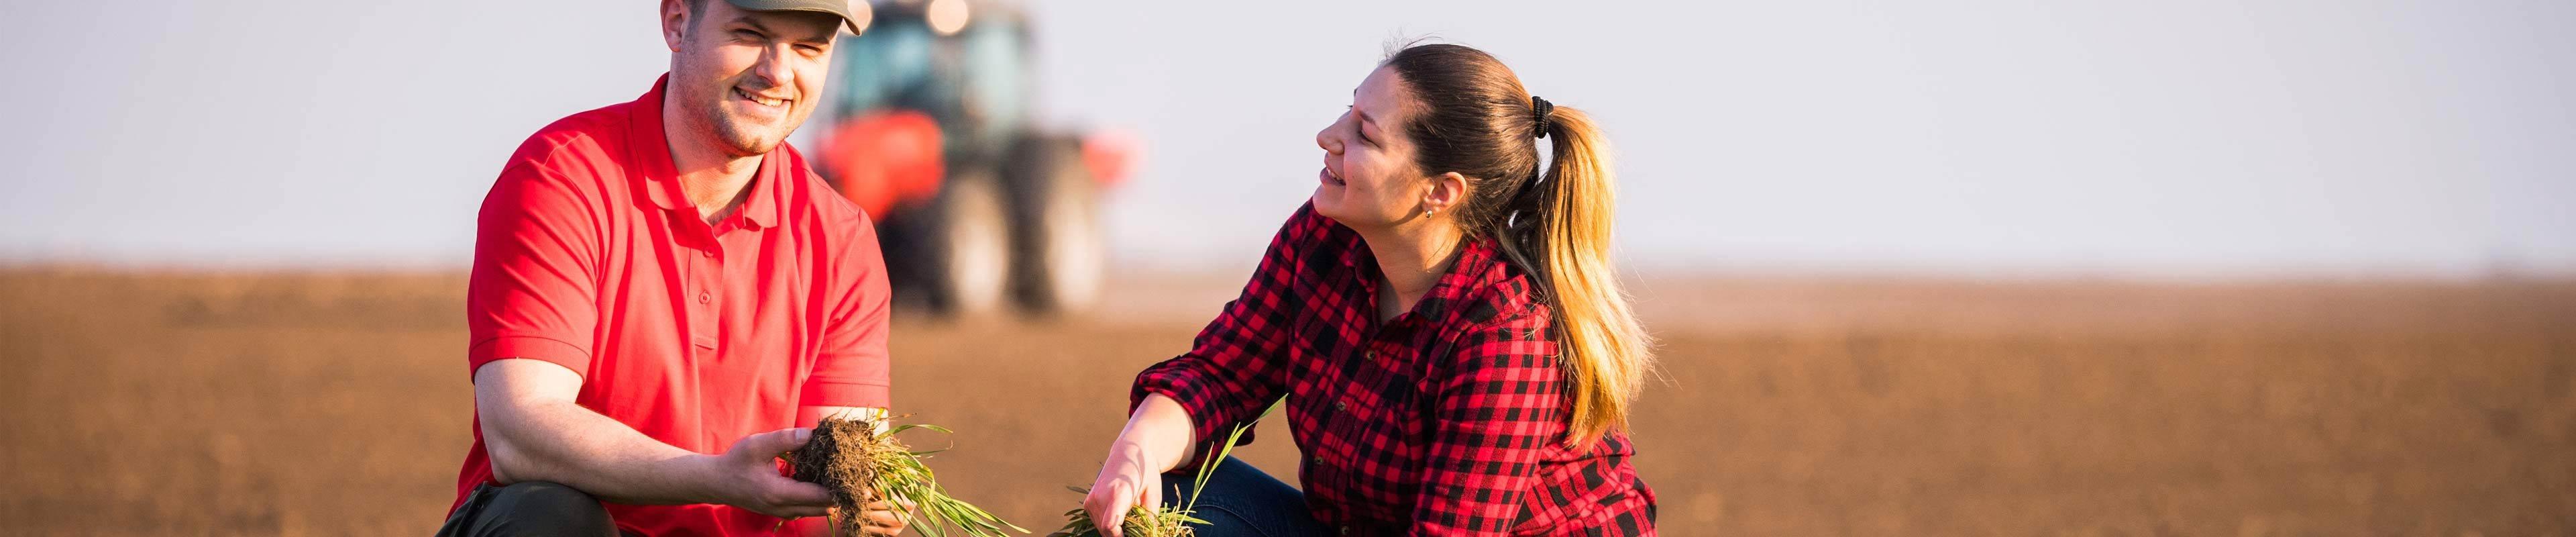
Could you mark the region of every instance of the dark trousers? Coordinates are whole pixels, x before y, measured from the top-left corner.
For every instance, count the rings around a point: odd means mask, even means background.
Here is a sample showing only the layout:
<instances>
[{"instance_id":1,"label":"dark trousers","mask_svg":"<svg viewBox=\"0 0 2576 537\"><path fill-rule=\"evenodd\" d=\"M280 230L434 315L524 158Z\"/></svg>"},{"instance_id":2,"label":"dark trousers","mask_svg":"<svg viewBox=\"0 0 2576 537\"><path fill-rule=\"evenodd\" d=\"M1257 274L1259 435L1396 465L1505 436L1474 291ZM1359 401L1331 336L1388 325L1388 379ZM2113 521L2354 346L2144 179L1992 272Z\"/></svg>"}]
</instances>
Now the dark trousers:
<instances>
[{"instance_id":1,"label":"dark trousers","mask_svg":"<svg viewBox=\"0 0 2576 537\"><path fill-rule=\"evenodd\" d=\"M615 537L620 535L609 514L597 499L571 487L549 482L524 482L500 487L478 486L447 520L436 535L440 537L475 537L576 536Z\"/></svg>"},{"instance_id":2,"label":"dark trousers","mask_svg":"<svg viewBox=\"0 0 2576 537\"><path fill-rule=\"evenodd\" d=\"M1274 537L1327 535L1327 529L1312 517L1300 491L1268 475L1252 465L1237 458L1227 457L1216 467L1198 499L1193 515L1208 523L1194 528L1195 535L1207 537ZM1164 504L1175 507L1190 500L1190 490L1196 467L1165 475Z\"/></svg>"}]
</instances>

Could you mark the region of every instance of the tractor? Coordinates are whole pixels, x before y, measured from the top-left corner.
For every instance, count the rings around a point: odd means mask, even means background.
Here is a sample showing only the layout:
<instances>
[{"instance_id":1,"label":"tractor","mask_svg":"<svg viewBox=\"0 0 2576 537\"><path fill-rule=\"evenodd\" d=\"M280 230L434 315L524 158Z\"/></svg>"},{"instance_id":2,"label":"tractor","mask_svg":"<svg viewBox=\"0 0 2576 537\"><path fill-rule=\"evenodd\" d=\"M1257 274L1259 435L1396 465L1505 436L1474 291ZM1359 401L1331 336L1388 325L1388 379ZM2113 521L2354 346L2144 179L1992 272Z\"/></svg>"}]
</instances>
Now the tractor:
<instances>
[{"instance_id":1,"label":"tractor","mask_svg":"<svg viewBox=\"0 0 2576 537\"><path fill-rule=\"evenodd\" d=\"M1033 66L1029 19L1017 5L965 0L853 1L864 30L838 38L834 62L811 152L824 179L875 219L896 297L939 316L978 317L1012 306L1029 315L1044 316L1078 311L1097 301L1105 274L1106 245L1100 217L1101 196L1125 177L1138 149L1132 137L1112 131L1082 133L1044 130L1033 123Z\"/></svg>"}]
</instances>

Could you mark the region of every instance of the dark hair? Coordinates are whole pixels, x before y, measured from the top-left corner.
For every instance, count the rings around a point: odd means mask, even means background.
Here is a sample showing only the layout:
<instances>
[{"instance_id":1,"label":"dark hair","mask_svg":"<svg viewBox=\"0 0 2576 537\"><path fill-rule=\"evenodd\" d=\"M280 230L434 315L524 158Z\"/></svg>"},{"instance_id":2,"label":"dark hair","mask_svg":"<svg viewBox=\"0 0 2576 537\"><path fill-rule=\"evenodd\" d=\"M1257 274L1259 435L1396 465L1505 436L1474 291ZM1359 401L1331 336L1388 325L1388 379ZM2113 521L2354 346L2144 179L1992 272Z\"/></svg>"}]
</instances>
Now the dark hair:
<instances>
[{"instance_id":1,"label":"dark hair","mask_svg":"<svg viewBox=\"0 0 2576 537\"><path fill-rule=\"evenodd\" d=\"M1651 340L1634 318L1614 272L1609 253L1614 196L1606 141L1586 114L1572 107L1540 105L1507 66L1483 51L1455 44L1414 44L1397 49L1384 60L1418 104L1404 131L1416 147L1416 165L1428 175L1455 172L1467 178L1469 197L1453 210L1455 220L1470 239L1491 238L1538 286L1551 311L1560 360L1570 386L1573 409L1567 444L1586 448L1608 431L1625 428L1627 411L1652 363ZM1536 138L1552 140L1553 161L1543 170Z\"/></svg>"}]
</instances>

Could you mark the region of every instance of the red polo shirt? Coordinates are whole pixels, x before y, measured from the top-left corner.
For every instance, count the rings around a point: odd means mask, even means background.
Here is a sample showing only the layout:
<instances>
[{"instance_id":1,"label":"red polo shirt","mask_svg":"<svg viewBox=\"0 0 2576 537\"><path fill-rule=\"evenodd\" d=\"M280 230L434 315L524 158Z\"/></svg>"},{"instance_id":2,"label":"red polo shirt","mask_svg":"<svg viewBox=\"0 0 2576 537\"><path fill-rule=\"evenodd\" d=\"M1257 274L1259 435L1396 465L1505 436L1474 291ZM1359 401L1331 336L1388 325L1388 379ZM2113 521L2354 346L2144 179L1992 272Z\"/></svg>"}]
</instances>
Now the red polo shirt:
<instances>
[{"instance_id":1,"label":"red polo shirt","mask_svg":"<svg viewBox=\"0 0 2576 537\"><path fill-rule=\"evenodd\" d=\"M764 158L744 203L730 216L708 225L681 192L662 127L663 82L639 99L566 117L536 132L512 155L481 208L467 307L470 335L468 371L497 359L526 358L556 363L584 376L577 402L659 441L698 453L720 453L745 435L796 426L798 406L888 406L888 288L876 235L868 216L824 185L795 150L784 145ZM620 528L644 534L770 534L779 519L721 505L641 506L607 505ZM476 486L493 479L478 420L474 442L463 463L458 484L459 502Z\"/></svg>"}]
</instances>

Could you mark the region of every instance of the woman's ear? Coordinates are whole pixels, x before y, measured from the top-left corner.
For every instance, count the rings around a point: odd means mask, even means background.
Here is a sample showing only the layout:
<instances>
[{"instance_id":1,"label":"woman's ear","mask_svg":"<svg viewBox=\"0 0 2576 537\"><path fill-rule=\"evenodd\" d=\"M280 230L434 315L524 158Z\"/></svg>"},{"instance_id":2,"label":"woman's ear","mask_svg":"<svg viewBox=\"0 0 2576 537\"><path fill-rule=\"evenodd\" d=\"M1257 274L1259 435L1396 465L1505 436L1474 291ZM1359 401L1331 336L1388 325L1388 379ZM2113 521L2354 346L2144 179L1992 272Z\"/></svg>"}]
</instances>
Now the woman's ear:
<instances>
[{"instance_id":1,"label":"woman's ear","mask_svg":"<svg viewBox=\"0 0 2576 537\"><path fill-rule=\"evenodd\" d=\"M1426 215L1452 210L1467 199L1469 186L1466 177L1456 172L1445 172L1439 175L1431 176L1427 182L1423 206Z\"/></svg>"}]
</instances>

